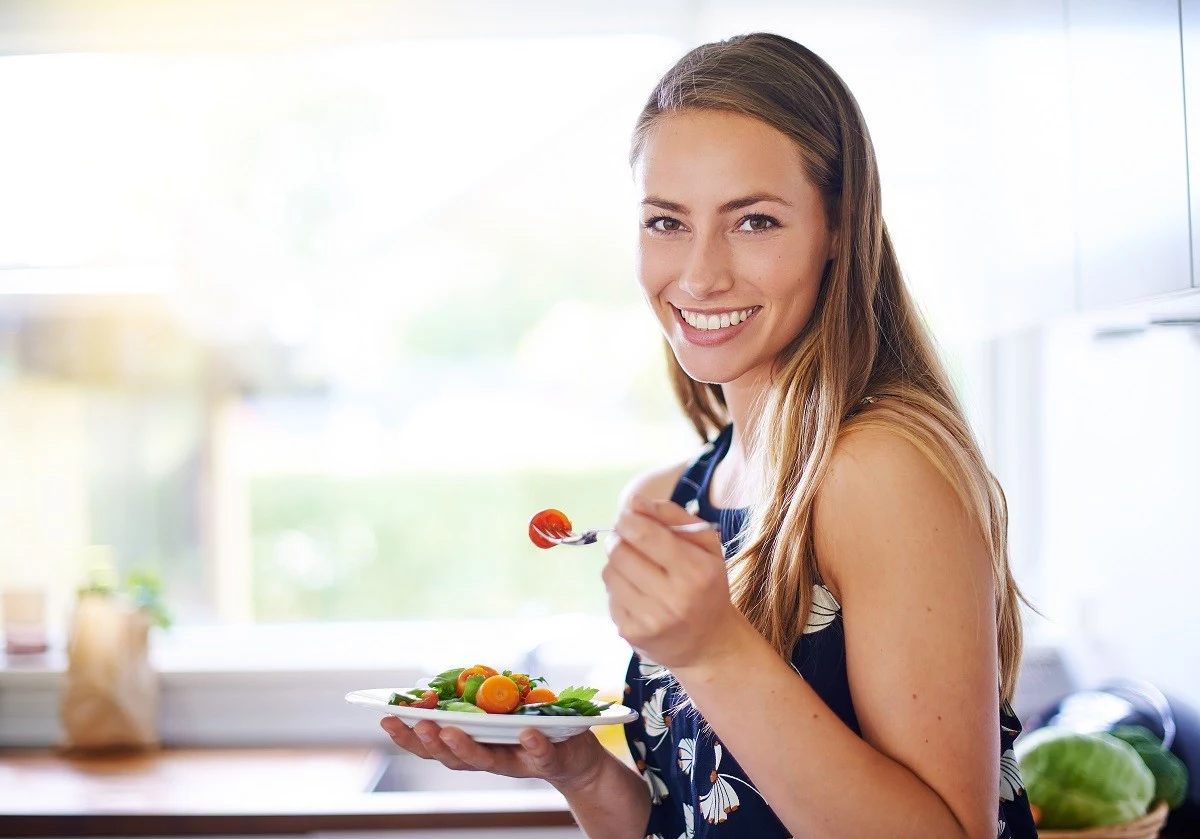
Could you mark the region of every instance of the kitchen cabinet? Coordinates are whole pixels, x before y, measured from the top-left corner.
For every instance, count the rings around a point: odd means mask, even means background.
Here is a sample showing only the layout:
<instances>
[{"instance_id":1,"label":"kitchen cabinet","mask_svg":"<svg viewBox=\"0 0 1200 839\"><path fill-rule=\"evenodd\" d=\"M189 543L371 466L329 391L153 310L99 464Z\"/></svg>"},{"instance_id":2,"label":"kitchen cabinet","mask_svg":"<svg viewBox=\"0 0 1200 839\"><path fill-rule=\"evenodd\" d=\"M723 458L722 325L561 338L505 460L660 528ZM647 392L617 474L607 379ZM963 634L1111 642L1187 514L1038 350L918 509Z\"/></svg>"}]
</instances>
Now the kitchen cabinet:
<instances>
[{"instance_id":1,"label":"kitchen cabinet","mask_svg":"<svg viewBox=\"0 0 1200 839\"><path fill-rule=\"evenodd\" d=\"M1184 120L1183 62L1180 44L1180 7L1177 0L1066 0L1073 150L1074 208L1080 307L1087 311L1192 288L1187 144ZM1193 156L1193 166L1200 165L1200 157Z\"/></svg>"},{"instance_id":2,"label":"kitchen cabinet","mask_svg":"<svg viewBox=\"0 0 1200 839\"><path fill-rule=\"evenodd\" d=\"M906 275L939 338L975 341L1039 325L1079 310L1094 310L1189 289L1193 285L1180 7L1177 0L926 0L900 8L880 0L853 0L814 8L767 0L750 9L732 0L712 0L698 16L698 38L724 37L733 31L774 30L799 40L830 62L856 93L875 141L883 183L884 210ZM1200 67L1200 0L1184 0L1183 19L1197 45L1195 67ZM1193 177L1200 178L1200 104L1193 140ZM1190 90L1200 103L1200 69Z\"/></svg>"},{"instance_id":3,"label":"kitchen cabinet","mask_svg":"<svg viewBox=\"0 0 1200 839\"><path fill-rule=\"evenodd\" d=\"M1200 289L1200 269L1197 265L1197 239L1200 235L1198 228L1200 224L1200 0L1181 0L1180 9L1186 122L1187 126L1187 147L1191 225L1192 229L1192 286Z\"/></svg>"},{"instance_id":4,"label":"kitchen cabinet","mask_svg":"<svg viewBox=\"0 0 1200 839\"><path fill-rule=\"evenodd\" d=\"M1060 0L927 0L902 7L882 0L853 0L816 5L770 0L750 6L728 0L705 3L698 24L699 38L721 38L738 31L773 30L797 40L827 60L845 80L861 106L875 146L881 174L884 212L907 280L940 340L972 342L1028 327L1073 311L1076 307L1075 258L1072 219L1072 159L1065 18Z\"/></svg>"}]
</instances>

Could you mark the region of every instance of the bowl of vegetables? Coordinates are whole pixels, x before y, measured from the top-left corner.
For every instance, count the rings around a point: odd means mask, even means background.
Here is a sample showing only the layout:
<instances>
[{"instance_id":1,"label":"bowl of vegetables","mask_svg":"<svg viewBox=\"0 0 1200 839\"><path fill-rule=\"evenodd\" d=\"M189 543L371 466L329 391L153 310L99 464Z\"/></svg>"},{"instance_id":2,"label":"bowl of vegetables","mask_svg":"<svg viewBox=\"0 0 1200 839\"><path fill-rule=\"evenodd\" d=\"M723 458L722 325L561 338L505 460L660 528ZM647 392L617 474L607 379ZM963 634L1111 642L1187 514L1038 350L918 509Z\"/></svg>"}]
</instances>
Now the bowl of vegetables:
<instances>
[{"instance_id":1,"label":"bowl of vegetables","mask_svg":"<svg viewBox=\"0 0 1200 839\"><path fill-rule=\"evenodd\" d=\"M1035 730L1017 741L1017 755L1020 772L1038 827L1039 836L1048 839L1152 839L1159 836L1171 809L1182 803L1187 787L1187 768L1146 728L1132 725L1116 727L1110 731L1084 732L1052 726Z\"/></svg>"}]
</instances>

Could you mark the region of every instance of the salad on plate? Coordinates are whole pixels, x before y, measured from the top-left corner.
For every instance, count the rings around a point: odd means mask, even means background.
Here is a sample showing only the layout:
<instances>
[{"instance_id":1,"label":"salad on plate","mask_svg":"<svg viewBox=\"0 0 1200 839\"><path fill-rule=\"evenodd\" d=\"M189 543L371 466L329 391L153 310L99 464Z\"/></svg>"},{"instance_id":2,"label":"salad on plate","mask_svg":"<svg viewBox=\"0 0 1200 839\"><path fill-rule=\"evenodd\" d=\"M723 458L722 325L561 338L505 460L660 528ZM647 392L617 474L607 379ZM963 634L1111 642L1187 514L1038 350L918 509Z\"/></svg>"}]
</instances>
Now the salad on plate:
<instances>
[{"instance_id":1,"label":"salad on plate","mask_svg":"<svg viewBox=\"0 0 1200 839\"><path fill-rule=\"evenodd\" d=\"M506 670L500 671L487 665L478 664L444 671L411 688L361 690L346 694L346 701L354 705L398 717L411 727L424 718L442 725L458 727L478 742L516 744L521 731L528 728L540 729L550 740L557 742L597 726L621 724L636 719L637 713L622 705L596 700L598 688L569 686L557 692L548 688L545 678Z\"/></svg>"}]
</instances>

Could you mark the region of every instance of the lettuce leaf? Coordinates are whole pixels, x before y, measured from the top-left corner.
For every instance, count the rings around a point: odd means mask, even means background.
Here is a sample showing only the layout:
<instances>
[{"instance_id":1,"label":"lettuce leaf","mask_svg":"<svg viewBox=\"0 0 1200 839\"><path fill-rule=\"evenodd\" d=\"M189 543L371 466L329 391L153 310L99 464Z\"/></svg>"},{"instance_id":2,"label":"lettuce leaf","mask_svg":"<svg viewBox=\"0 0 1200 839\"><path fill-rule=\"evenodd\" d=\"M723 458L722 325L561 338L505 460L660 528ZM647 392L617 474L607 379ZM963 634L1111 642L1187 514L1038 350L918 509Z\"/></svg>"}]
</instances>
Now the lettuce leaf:
<instances>
[{"instance_id":1,"label":"lettuce leaf","mask_svg":"<svg viewBox=\"0 0 1200 839\"><path fill-rule=\"evenodd\" d=\"M444 671L433 678L430 682L429 689L433 690L437 692L440 700L448 700L457 698L457 682L458 676L462 673L465 668L456 668Z\"/></svg>"},{"instance_id":2,"label":"lettuce leaf","mask_svg":"<svg viewBox=\"0 0 1200 839\"><path fill-rule=\"evenodd\" d=\"M605 709L611 706L611 703L595 703L577 696L565 698L561 697L554 702L532 704L518 707L513 713L519 715L566 716L597 716Z\"/></svg>"},{"instance_id":3,"label":"lettuce leaf","mask_svg":"<svg viewBox=\"0 0 1200 839\"><path fill-rule=\"evenodd\" d=\"M479 687L484 682L486 677L480 674L469 676L465 682L462 697L462 701L474 705Z\"/></svg>"}]
</instances>

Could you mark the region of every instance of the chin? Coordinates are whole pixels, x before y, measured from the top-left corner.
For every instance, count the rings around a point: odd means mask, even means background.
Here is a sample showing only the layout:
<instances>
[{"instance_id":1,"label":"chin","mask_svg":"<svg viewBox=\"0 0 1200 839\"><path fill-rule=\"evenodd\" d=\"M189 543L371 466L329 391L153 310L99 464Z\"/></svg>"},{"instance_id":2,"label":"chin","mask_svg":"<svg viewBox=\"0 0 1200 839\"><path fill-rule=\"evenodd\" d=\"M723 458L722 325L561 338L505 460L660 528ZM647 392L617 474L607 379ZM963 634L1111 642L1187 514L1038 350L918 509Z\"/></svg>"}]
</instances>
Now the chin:
<instances>
[{"instance_id":1,"label":"chin","mask_svg":"<svg viewBox=\"0 0 1200 839\"><path fill-rule=\"evenodd\" d=\"M680 366L688 376L698 382L706 384L725 385L737 380L745 371L742 367L725 364L703 363L693 358L681 357L677 351L675 357Z\"/></svg>"}]
</instances>

